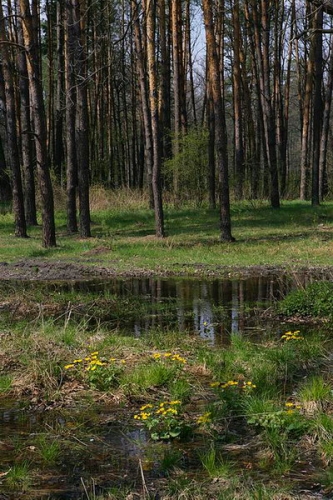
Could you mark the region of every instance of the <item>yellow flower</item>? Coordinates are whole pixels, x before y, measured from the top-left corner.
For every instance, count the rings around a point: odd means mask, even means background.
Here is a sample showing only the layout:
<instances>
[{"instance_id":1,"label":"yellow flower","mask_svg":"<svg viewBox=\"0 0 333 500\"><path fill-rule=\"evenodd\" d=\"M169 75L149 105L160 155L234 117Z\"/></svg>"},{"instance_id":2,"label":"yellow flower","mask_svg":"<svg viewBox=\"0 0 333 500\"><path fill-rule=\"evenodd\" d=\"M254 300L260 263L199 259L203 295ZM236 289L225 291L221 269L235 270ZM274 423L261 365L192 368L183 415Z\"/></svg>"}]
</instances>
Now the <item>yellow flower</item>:
<instances>
[{"instance_id":1,"label":"yellow flower","mask_svg":"<svg viewBox=\"0 0 333 500\"><path fill-rule=\"evenodd\" d=\"M153 405L149 404L147 404L143 405L140 409L140 411L142 411L148 408L153 408Z\"/></svg>"},{"instance_id":2,"label":"yellow flower","mask_svg":"<svg viewBox=\"0 0 333 500\"><path fill-rule=\"evenodd\" d=\"M213 382L209 385L212 387L217 387L221 385L220 382L216 381L214 382Z\"/></svg>"},{"instance_id":3,"label":"yellow flower","mask_svg":"<svg viewBox=\"0 0 333 500\"><path fill-rule=\"evenodd\" d=\"M209 423L211 420L210 415L211 417L211 412L207 412L197 418L197 423L202 424Z\"/></svg>"},{"instance_id":4,"label":"yellow flower","mask_svg":"<svg viewBox=\"0 0 333 500\"><path fill-rule=\"evenodd\" d=\"M176 405L181 404L181 401L179 400L174 400L176 401L172 401L168 404L172 405Z\"/></svg>"},{"instance_id":5,"label":"yellow flower","mask_svg":"<svg viewBox=\"0 0 333 500\"><path fill-rule=\"evenodd\" d=\"M69 365L65 365L64 368L65 370L66 368L66 370L74 367L74 364L67 364Z\"/></svg>"},{"instance_id":6,"label":"yellow flower","mask_svg":"<svg viewBox=\"0 0 333 500\"><path fill-rule=\"evenodd\" d=\"M82 359L76 359L72 362L75 363L81 363L82 361Z\"/></svg>"},{"instance_id":7,"label":"yellow flower","mask_svg":"<svg viewBox=\"0 0 333 500\"><path fill-rule=\"evenodd\" d=\"M93 352L89 355L94 356L96 356L100 353L97 351Z\"/></svg>"},{"instance_id":8,"label":"yellow flower","mask_svg":"<svg viewBox=\"0 0 333 500\"><path fill-rule=\"evenodd\" d=\"M290 402L286 402L285 405L287 407L294 407L294 403Z\"/></svg>"}]
</instances>

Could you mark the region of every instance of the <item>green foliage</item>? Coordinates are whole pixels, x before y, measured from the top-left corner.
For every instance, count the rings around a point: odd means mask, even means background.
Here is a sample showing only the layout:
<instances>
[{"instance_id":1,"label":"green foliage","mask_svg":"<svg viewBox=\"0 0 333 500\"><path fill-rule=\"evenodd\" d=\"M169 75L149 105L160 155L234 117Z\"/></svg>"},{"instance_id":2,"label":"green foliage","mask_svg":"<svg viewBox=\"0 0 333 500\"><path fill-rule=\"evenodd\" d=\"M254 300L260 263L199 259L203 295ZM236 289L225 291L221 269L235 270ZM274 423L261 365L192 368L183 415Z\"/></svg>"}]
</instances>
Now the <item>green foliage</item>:
<instances>
[{"instance_id":1,"label":"green foliage","mask_svg":"<svg viewBox=\"0 0 333 500\"><path fill-rule=\"evenodd\" d=\"M222 478L226 478L230 476L233 469L233 465L230 461L226 461L222 456L218 454L215 447L211 446L209 450L203 453L199 454L200 460L204 468L207 472L210 477L215 478L217 477Z\"/></svg>"},{"instance_id":2,"label":"green foliage","mask_svg":"<svg viewBox=\"0 0 333 500\"><path fill-rule=\"evenodd\" d=\"M6 392L10 391L10 390L12 383L12 378L8 375L2 375L1 373L0 378L0 394L6 393Z\"/></svg>"},{"instance_id":3,"label":"green foliage","mask_svg":"<svg viewBox=\"0 0 333 500\"><path fill-rule=\"evenodd\" d=\"M279 305L279 312L285 315L291 316L295 315L321 317L328 317L332 318L333 314L333 282L329 281L322 281L309 284L306 288L290 292Z\"/></svg>"},{"instance_id":4,"label":"green foliage","mask_svg":"<svg viewBox=\"0 0 333 500\"><path fill-rule=\"evenodd\" d=\"M5 477L5 481L6 487L10 490L18 491L21 493L27 491L31 485L32 481L30 469L28 463L25 462L21 464L16 464L12 466L8 473Z\"/></svg>"},{"instance_id":5,"label":"green foliage","mask_svg":"<svg viewBox=\"0 0 333 500\"><path fill-rule=\"evenodd\" d=\"M206 197L207 190L208 140L208 134L207 130L200 128L191 128L187 134L180 139L180 152L172 158L164 162L164 174L167 183L172 186L175 175L178 180L178 191L176 194L180 200L188 201L192 199L196 200L196 204L200 205Z\"/></svg>"},{"instance_id":6,"label":"green foliage","mask_svg":"<svg viewBox=\"0 0 333 500\"><path fill-rule=\"evenodd\" d=\"M314 376L306 380L302 386L299 391L299 397L301 401L306 402L313 402L322 403L332 400L332 389L330 385L325 380L323 376Z\"/></svg>"},{"instance_id":7,"label":"green foliage","mask_svg":"<svg viewBox=\"0 0 333 500\"><path fill-rule=\"evenodd\" d=\"M48 466L54 466L59 459L61 455L61 449L59 441L53 438L53 439L46 435L42 434L37 437L36 444L36 450L38 454L41 458L44 464Z\"/></svg>"},{"instance_id":8,"label":"green foliage","mask_svg":"<svg viewBox=\"0 0 333 500\"><path fill-rule=\"evenodd\" d=\"M126 393L133 394L142 394L142 392L155 387L161 387L170 384L174 381L178 371L176 366L168 366L161 364L146 364L137 365L131 372L125 372L120 381L122 386Z\"/></svg>"}]
</instances>

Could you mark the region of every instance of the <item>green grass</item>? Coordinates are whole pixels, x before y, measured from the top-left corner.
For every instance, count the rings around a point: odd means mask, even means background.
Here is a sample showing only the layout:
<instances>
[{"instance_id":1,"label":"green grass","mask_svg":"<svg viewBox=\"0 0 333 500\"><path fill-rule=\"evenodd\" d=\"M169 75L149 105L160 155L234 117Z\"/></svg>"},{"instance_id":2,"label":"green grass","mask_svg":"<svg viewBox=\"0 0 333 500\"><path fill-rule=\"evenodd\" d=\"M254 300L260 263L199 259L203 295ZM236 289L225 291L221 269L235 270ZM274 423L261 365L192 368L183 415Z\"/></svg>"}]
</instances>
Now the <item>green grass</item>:
<instances>
[{"instance_id":1,"label":"green grass","mask_svg":"<svg viewBox=\"0 0 333 500\"><path fill-rule=\"evenodd\" d=\"M57 210L56 217L57 237L58 247L51 249L41 248L41 227L29 229L29 239L18 239L13 234L13 219L11 214L0 215L1 234L0 239L0 257L2 261L12 262L19 259L34 259L39 258L67 260L73 258L89 265L104 264L119 272L149 269L157 272L168 271L195 274L199 264L208 267L225 266L279 265L289 269L298 266L315 266L331 264L333 219L333 202L327 202L319 207L313 208L308 203L297 201L284 201L280 210L272 210L266 202L239 202L232 205L232 219L233 233L236 239L235 243L220 243L219 238L219 221L218 210L214 211L204 208L196 209L188 207L177 210L165 206L165 215L167 238L158 240L154 235L154 214L139 204L135 209L134 203L128 208L123 204L117 208L111 207L107 210L92 210L92 239L81 239L78 235L70 236L66 234L65 212Z\"/></svg>"},{"instance_id":2,"label":"green grass","mask_svg":"<svg viewBox=\"0 0 333 500\"><path fill-rule=\"evenodd\" d=\"M226 478L231 477L233 468L233 464L227 461L220 456L219 455L214 447L215 446L211 446L209 450L205 452L200 454L200 460L203 467L211 478Z\"/></svg>"}]
</instances>

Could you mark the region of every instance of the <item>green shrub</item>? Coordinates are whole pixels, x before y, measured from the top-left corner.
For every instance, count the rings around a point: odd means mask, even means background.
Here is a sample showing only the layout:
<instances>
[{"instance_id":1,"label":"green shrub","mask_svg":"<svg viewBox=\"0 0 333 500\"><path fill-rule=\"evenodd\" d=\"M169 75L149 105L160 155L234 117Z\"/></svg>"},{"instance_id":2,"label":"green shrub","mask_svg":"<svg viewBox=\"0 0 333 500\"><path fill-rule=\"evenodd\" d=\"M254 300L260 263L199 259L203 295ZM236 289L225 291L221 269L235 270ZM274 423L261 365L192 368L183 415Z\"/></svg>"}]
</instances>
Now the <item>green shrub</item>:
<instances>
[{"instance_id":1,"label":"green shrub","mask_svg":"<svg viewBox=\"0 0 333 500\"><path fill-rule=\"evenodd\" d=\"M327 281L313 282L304 289L293 291L287 295L285 299L279 304L279 312L288 316L299 315L303 316L324 317L333 318L333 282Z\"/></svg>"}]
</instances>

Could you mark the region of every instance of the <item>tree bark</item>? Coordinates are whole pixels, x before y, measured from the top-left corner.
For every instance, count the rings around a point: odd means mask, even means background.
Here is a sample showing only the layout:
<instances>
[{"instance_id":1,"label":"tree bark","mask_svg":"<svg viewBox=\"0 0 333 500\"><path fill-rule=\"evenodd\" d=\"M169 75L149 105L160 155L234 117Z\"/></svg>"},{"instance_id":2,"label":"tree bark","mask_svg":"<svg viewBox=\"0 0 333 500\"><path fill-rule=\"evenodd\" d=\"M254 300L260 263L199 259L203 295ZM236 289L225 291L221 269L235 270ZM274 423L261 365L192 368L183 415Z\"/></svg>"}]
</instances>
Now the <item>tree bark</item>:
<instances>
[{"instance_id":1,"label":"tree bark","mask_svg":"<svg viewBox=\"0 0 333 500\"><path fill-rule=\"evenodd\" d=\"M89 152L89 124L88 111L87 88L87 68L85 31L85 17L87 13L84 0L71 0L73 9L74 49L76 65L75 69L76 83L76 149L77 155L78 177L79 209L80 233L81 237L86 238L91 237L90 220L89 183L89 167L90 163Z\"/></svg>"},{"instance_id":2,"label":"tree bark","mask_svg":"<svg viewBox=\"0 0 333 500\"><path fill-rule=\"evenodd\" d=\"M67 0L65 7L65 92L66 146L66 189L67 229L69 233L74 233L78 231L76 198L78 178L77 173L76 145L75 138L76 91L75 88L75 44L74 23L73 6L70 0Z\"/></svg>"},{"instance_id":3,"label":"tree bark","mask_svg":"<svg viewBox=\"0 0 333 500\"><path fill-rule=\"evenodd\" d=\"M314 73L314 85L313 118L313 147L312 170L312 194L311 198L312 206L318 206L320 203L319 175L320 159L320 145L322 128L323 112L322 87L323 75L323 36L321 31L323 27L323 13L322 9L318 8L315 13L314 26L316 31L313 42L315 46L314 50L315 54Z\"/></svg>"},{"instance_id":4,"label":"tree bark","mask_svg":"<svg viewBox=\"0 0 333 500\"><path fill-rule=\"evenodd\" d=\"M215 144L217 157L217 163L219 171L219 189L220 211L220 226L221 230L220 239L223 241L234 241L231 231L230 202L229 195L228 160L227 147L227 137L225 119L225 111L222 97L220 73L220 64L217 51L217 45L214 30L212 4L211 0L202 0L206 38L206 42L207 60L209 79L211 86L215 122L216 140Z\"/></svg>"},{"instance_id":5,"label":"tree bark","mask_svg":"<svg viewBox=\"0 0 333 500\"><path fill-rule=\"evenodd\" d=\"M18 49L17 56L17 64L19 75L20 103L20 126L21 148L24 185L24 196L26 221L28 225L37 225L37 216L36 201L34 168L33 133L32 128L30 106L29 81L27 67L26 55L24 50ZM18 41L20 45L24 45L22 22L19 16L17 22Z\"/></svg>"},{"instance_id":6,"label":"tree bark","mask_svg":"<svg viewBox=\"0 0 333 500\"><path fill-rule=\"evenodd\" d=\"M150 107L152 127L153 151L153 167L152 184L154 199L155 225L155 233L157 237L161 238L165 236L164 223L161 182L161 168L160 145L159 127L158 104L158 98L157 75L155 49L155 15L156 1L150 0L147 6L146 16L147 24L147 61L148 67L149 89Z\"/></svg>"},{"instance_id":7,"label":"tree bark","mask_svg":"<svg viewBox=\"0 0 333 500\"><path fill-rule=\"evenodd\" d=\"M1 1L0 3L0 51L2 66L2 70L4 82L5 100L5 117L6 125L7 147L8 154L6 163L10 168L10 177L12 190L13 204L13 208L15 223L15 236L26 238L27 237L23 195L21 172L20 168L19 149L16 124L16 107L14 91L13 72L12 62L8 48L4 16Z\"/></svg>"},{"instance_id":8,"label":"tree bark","mask_svg":"<svg viewBox=\"0 0 333 500\"><path fill-rule=\"evenodd\" d=\"M132 0L132 4L134 19L134 35L135 49L137 60L137 64L139 80L141 105L142 111L144 130L144 140L145 162L148 190L149 190L150 208L153 208L154 205L152 189L153 153L153 148L150 111L149 104L148 84L146 74L146 67L144 53L144 49L142 41L142 36L139 19L139 5L136 0Z\"/></svg>"},{"instance_id":9,"label":"tree bark","mask_svg":"<svg viewBox=\"0 0 333 500\"><path fill-rule=\"evenodd\" d=\"M20 7L23 24L23 34L27 57L27 64L29 79L31 102L34 124L37 169L39 180L39 185L42 203L43 244L46 248L56 246L53 193L48 161L47 142L47 132L42 83L40 79L38 49L39 49L38 40L34 35L34 26L38 21L31 16L29 0L20 0ZM34 13L38 10L37 6L34 1L33 7Z\"/></svg>"}]
</instances>

